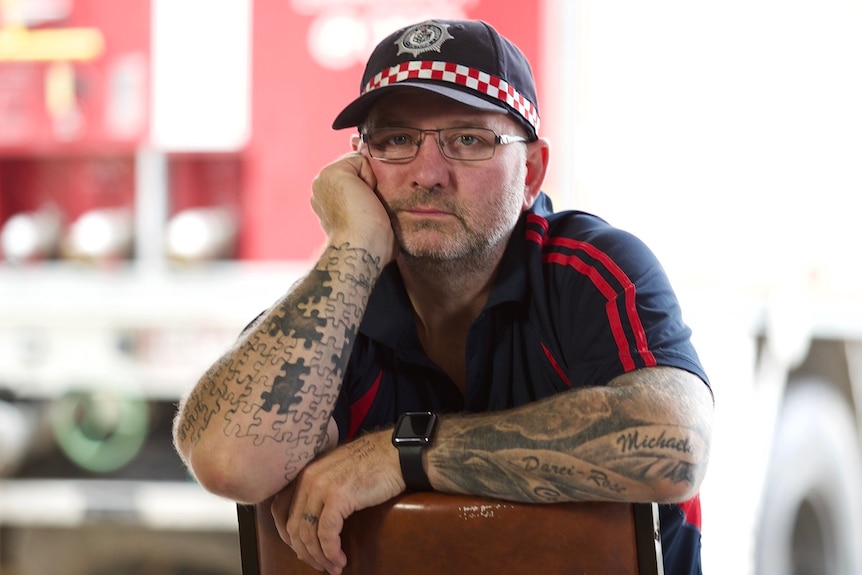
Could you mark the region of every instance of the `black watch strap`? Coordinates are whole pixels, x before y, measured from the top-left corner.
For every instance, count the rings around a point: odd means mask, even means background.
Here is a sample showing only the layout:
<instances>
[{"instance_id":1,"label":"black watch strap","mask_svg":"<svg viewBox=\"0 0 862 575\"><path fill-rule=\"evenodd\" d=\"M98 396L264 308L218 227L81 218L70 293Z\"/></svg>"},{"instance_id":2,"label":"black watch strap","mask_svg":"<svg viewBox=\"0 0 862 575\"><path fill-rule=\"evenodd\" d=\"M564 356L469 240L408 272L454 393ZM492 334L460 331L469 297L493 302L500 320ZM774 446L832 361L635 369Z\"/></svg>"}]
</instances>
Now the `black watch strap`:
<instances>
[{"instance_id":1,"label":"black watch strap","mask_svg":"<svg viewBox=\"0 0 862 575\"><path fill-rule=\"evenodd\" d=\"M401 471L408 491L431 491L433 490L422 463L422 453L425 447L422 445L398 446Z\"/></svg>"}]
</instances>

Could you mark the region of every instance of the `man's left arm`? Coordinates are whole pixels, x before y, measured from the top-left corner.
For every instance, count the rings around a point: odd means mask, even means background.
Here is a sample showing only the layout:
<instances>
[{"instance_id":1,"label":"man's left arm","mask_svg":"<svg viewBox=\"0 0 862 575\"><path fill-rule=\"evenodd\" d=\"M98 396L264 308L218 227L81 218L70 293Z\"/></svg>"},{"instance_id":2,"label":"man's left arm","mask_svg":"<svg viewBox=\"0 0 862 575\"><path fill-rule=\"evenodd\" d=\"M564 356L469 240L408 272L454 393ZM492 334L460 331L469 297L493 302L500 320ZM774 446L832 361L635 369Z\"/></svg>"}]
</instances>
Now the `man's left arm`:
<instances>
[{"instance_id":1,"label":"man's left arm","mask_svg":"<svg viewBox=\"0 0 862 575\"><path fill-rule=\"evenodd\" d=\"M491 413L442 416L432 445L424 451L424 466L434 490L518 501L543 503L573 501L680 502L696 494L706 470L710 449L713 403L710 389L699 377L678 368L650 367L620 375L607 385L570 390L518 408ZM396 449L391 445L391 429L366 434L310 462L294 483L273 500L273 514L282 537L290 543L300 558L331 573L340 573L347 561L341 546L340 535L344 520L355 511L380 503L405 490Z\"/></svg>"},{"instance_id":2,"label":"man's left arm","mask_svg":"<svg viewBox=\"0 0 862 575\"><path fill-rule=\"evenodd\" d=\"M713 401L709 388L699 377L678 368L652 367L626 373L612 380L608 385L576 389L511 410L488 414L442 418L433 446L426 450L425 462L430 481L436 490L528 502L594 501L679 502L695 495L705 474L710 448Z\"/></svg>"}]
</instances>

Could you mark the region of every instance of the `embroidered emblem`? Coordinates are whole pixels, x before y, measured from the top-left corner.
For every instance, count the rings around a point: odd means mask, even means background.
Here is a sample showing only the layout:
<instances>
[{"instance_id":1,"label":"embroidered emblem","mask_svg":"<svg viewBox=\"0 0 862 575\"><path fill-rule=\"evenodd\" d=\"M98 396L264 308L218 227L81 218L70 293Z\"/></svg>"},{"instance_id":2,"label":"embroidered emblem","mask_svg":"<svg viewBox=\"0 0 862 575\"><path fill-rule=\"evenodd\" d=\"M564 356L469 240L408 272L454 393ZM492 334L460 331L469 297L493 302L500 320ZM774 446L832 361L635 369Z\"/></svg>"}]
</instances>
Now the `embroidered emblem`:
<instances>
[{"instance_id":1,"label":"embroidered emblem","mask_svg":"<svg viewBox=\"0 0 862 575\"><path fill-rule=\"evenodd\" d=\"M397 55L407 52L416 58L421 53L433 51L440 52L441 45L446 41L454 38L449 34L448 29L449 25L431 21L427 21L413 26L406 30L396 42L398 49Z\"/></svg>"}]
</instances>

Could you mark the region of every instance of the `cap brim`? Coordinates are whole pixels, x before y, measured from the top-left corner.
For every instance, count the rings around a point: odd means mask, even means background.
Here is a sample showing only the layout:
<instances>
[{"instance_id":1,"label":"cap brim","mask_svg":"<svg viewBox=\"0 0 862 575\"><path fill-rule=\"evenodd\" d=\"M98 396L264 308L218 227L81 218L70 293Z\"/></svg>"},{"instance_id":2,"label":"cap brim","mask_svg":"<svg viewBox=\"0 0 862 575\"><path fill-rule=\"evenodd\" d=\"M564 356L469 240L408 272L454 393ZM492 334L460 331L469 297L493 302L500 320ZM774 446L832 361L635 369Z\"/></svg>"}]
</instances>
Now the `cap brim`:
<instances>
[{"instance_id":1,"label":"cap brim","mask_svg":"<svg viewBox=\"0 0 862 575\"><path fill-rule=\"evenodd\" d=\"M364 121L372 107L380 98L396 89L416 88L432 92L451 99L468 106L484 111L510 113L509 109L502 104L498 104L473 94L449 86L419 81L403 81L391 85L375 89L362 95L351 103L337 116L332 125L332 129L340 129L357 126Z\"/></svg>"}]
</instances>

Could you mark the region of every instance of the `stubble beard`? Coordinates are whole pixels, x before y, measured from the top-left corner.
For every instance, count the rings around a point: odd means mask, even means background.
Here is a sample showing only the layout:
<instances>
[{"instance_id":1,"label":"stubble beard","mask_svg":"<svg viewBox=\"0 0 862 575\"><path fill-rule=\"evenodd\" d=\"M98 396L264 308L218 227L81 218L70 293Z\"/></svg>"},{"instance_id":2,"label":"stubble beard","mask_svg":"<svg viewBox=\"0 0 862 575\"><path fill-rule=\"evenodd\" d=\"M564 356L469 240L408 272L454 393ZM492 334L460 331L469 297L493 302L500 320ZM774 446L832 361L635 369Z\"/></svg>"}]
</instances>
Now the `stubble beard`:
<instances>
[{"instance_id":1,"label":"stubble beard","mask_svg":"<svg viewBox=\"0 0 862 575\"><path fill-rule=\"evenodd\" d=\"M520 215L522 200L520 193L513 188L504 191L486 211L493 213L492 217L484 217L477 219L447 198L434 198L435 191L418 190L410 200L391 207L396 216L392 218L395 235L402 256L413 264L422 264L436 268L448 269L455 268L465 271L470 268L481 268L490 261L496 262ZM455 217L446 223L431 221L410 222L405 225L397 216L397 211L431 203L442 208ZM453 231L452 221L458 225Z\"/></svg>"}]
</instances>

